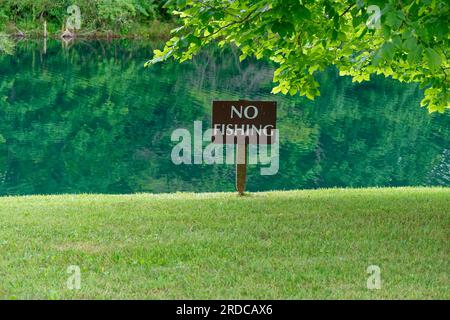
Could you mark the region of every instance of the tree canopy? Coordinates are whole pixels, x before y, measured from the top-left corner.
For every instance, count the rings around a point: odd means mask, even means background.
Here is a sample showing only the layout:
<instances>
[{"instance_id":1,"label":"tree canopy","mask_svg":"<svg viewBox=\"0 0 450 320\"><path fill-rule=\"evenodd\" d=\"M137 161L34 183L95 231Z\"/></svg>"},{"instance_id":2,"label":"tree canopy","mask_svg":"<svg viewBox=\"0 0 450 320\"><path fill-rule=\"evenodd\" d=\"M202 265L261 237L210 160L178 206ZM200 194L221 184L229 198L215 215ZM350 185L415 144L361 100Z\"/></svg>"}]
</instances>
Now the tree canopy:
<instances>
[{"instance_id":1,"label":"tree canopy","mask_svg":"<svg viewBox=\"0 0 450 320\"><path fill-rule=\"evenodd\" d=\"M276 85L271 92L294 95L298 93L312 99L320 94L317 73L330 66L338 67L340 75L349 75L355 82L369 81L372 74L380 74L405 82L418 82L425 90L421 105L427 107L430 112L443 112L450 107L448 94L449 80L447 73L450 72L447 54L449 43L448 20L450 15L448 2L444 0L416 0L412 1L390 0L351 1L333 0L178 0L170 1L168 5L177 8L172 12L180 17L182 25L172 31L173 37L167 42L162 50L154 50L154 56L146 65L157 63L172 57L181 62L192 58L203 47L213 42L221 46L232 44L239 48L241 60L249 56L271 60L277 65L273 79Z\"/></svg>"}]
</instances>

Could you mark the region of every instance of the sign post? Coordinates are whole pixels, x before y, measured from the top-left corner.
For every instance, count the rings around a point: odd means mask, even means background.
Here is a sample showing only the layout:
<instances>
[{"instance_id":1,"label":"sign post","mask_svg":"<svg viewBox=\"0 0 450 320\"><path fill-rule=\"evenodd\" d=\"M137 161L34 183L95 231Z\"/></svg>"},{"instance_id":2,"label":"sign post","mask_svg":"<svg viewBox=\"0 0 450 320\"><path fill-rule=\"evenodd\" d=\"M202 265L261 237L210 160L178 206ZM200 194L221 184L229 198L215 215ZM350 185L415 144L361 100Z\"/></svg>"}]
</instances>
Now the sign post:
<instances>
[{"instance_id":1,"label":"sign post","mask_svg":"<svg viewBox=\"0 0 450 320\"><path fill-rule=\"evenodd\" d=\"M236 189L240 195L243 195L245 191L246 182L247 160L247 144L243 143L245 144L237 144L236 147Z\"/></svg>"},{"instance_id":2,"label":"sign post","mask_svg":"<svg viewBox=\"0 0 450 320\"><path fill-rule=\"evenodd\" d=\"M212 142L219 144L232 144L236 145L236 188L239 194L244 195L246 183L247 151L249 144L270 144L274 142L272 138L276 128L276 102L272 101L252 101L240 100L238 101L213 101L212 124L213 133L212 136Z\"/></svg>"}]
</instances>

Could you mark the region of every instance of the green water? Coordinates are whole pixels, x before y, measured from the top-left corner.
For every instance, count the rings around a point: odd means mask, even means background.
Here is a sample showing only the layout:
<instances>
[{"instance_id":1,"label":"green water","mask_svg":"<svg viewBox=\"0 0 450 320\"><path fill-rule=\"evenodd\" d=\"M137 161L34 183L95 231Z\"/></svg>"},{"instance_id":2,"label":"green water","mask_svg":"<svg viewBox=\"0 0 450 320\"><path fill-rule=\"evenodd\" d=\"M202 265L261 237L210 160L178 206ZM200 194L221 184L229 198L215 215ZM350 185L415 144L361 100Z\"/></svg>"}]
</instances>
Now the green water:
<instances>
[{"instance_id":1,"label":"green water","mask_svg":"<svg viewBox=\"0 0 450 320\"><path fill-rule=\"evenodd\" d=\"M196 191L234 191L234 167L230 165L173 165L170 155L174 143L169 139L173 129L184 127L192 130L194 120L203 121L205 127L210 125L211 102L215 99L229 100L240 99L276 100L278 104L278 127L280 131L280 167L277 175L261 177L258 165L249 166L248 189L252 191L331 187L450 185L450 115L429 114L418 106L423 93L417 86L401 84L390 79L376 78L369 83L353 84L349 78L339 77L334 69L320 75L321 97L312 102L302 97L274 96L270 94L273 66L266 62L247 61L240 63L235 50L206 50L191 62L180 65L172 62L145 69L143 65L155 45L133 42L78 42L65 49L58 41L48 41L45 51L42 42L26 42L18 43L13 56L0 55L0 195L79 193L118 193Z\"/></svg>"}]
</instances>

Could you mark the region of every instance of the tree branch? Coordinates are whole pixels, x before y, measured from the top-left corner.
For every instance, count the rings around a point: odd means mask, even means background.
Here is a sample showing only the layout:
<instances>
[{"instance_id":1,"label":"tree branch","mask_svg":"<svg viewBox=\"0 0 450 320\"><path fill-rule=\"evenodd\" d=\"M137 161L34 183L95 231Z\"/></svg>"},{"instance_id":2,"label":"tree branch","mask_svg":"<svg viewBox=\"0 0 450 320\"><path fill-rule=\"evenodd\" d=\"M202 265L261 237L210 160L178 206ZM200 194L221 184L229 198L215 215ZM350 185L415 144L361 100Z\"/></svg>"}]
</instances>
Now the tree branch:
<instances>
[{"instance_id":1,"label":"tree branch","mask_svg":"<svg viewBox=\"0 0 450 320\"><path fill-rule=\"evenodd\" d=\"M206 36L199 36L199 38L207 38L212 36L229 27L232 25L238 24L242 23L246 21L250 18L252 14L256 12L258 8L255 8L255 9L249 12L247 16L246 16L242 19L238 21L233 21L221 27L215 31L210 34Z\"/></svg>"},{"instance_id":2,"label":"tree branch","mask_svg":"<svg viewBox=\"0 0 450 320\"><path fill-rule=\"evenodd\" d=\"M343 16L351 10L355 4L354 3L349 6L347 8L340 16L341 17Z\"/></svg>"}]
</instances>

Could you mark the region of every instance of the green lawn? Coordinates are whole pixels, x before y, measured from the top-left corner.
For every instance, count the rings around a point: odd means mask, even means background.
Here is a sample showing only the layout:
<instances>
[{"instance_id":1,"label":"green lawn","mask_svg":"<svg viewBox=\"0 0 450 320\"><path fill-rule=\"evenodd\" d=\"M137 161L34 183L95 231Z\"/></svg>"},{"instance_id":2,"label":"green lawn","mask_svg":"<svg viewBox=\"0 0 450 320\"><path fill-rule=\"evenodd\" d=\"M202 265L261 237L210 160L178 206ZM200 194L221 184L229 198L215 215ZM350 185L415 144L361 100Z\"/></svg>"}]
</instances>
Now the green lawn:
<instances>
[{"instance_id":1,"label":"green lawn","mask_svg":"<svg viewBox=\"0 0 450 320\"><path fill-rule=\"evenodd\" d=\"M0 298L86 299L133 298L155 299L168 298L253 298L257 299L352 298L376 299L393 298L450 298L448 275L449 267L450 188L398 188L394 189L338 189L306 191L256 193L243 197L225 193L153 195L146 194L113 196L97 195L81 195L10 197L0 198ZM81 269L81 290L67 290L68 265L79 265ZM381 290L367 290L368 265L378 265L381 269Z\"/></svg>"}]
</instances>

